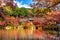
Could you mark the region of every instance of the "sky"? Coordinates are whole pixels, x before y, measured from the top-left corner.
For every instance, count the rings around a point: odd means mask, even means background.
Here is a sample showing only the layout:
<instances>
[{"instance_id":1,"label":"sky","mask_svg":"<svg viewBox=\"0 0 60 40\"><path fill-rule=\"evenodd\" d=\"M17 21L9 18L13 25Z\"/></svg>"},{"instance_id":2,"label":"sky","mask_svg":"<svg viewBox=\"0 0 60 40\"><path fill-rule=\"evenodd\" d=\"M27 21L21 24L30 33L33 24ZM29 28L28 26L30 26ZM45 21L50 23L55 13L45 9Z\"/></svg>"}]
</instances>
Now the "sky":
<instances>
[{"instance_id":1,"label":"sky","mask_svg":"<svg viewBox=\"0 0 60 40\"><path fill-rule=\"evenodd\" d=\"M17 0L13 2L17 3L17 6L20 7L31 8L29 5L32 3L32 0Z\"/></svg>"},{"instance_id":2,"label":"sky","mask_svg":"<svg viewBox=\"0 0 60 40\"><path fill-rule=\"evenodd\" d=\"M30 8L31 8L30 5L32 2L33 4L32 0L17 0L13 2L17 3L17 6L21 8L21 7ZM59 4L58 6L60 6Z\"/></svg>"}]
</instances>

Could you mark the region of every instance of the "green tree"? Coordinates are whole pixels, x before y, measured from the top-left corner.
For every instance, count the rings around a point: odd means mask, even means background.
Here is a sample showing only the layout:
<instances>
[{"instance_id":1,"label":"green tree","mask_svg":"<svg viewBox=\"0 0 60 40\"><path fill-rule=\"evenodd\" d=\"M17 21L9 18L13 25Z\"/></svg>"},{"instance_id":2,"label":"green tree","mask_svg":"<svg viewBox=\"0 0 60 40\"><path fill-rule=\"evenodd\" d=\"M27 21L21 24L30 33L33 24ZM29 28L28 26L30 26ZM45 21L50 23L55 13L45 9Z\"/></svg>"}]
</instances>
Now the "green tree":
<instances>
[{"instance_id":1,"label":"green tree","mask_svg":"<svg viewBox=\"0 0 60 40\"><path fill-rule=\"evenodd\" d=\"M21 9L20 7L20 15L23 16L28 16L28 13L27 9L22 7Z\"/></svg>"},{"instance_id":2,"label":"green tree","mask_svg":"<svg viewBox=\"0 0 60 40\"><path fill-rule=\"evenodd\" d=\"M16 7L17 8L13 9L13 13L12 16L16 16L15 17L19 15L20 15L20 8Z\"/></svg>"},{"instance_id":3,"label":"green tree","mask_svg":"<svg viewBox=\"0 0 60 40\"><path fill-rule=\"evenodd\" d=\"M7 6L3 8L3 12L4 14L9 16L13 14L13 9L9 6Z\"/></svg>"}]
</instances>

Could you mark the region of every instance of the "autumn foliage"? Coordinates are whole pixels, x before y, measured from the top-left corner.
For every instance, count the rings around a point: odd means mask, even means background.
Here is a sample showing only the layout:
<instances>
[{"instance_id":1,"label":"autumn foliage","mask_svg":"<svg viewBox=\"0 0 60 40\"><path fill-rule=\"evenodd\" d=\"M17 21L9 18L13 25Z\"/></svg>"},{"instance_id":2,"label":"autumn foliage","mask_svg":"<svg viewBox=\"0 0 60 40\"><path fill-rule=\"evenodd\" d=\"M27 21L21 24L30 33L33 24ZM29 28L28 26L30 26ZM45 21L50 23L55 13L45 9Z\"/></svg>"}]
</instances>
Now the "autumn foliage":
<instances>
[{"instance_id":1,"label":"autumn foliage","mask_svg":"<svg viewBox=\"0 0 60 40\"><path fill-rule=\"evenodd\" d=\"M56 7L57 9L59 8L55 6L57 6L58 3L59 5L60 0L56 1L58 0L33 0L33 2L30 6L32 7L30 8L25 8L23 7L19 8L18 6L11 2L7 2L7 3L4 7L0 7L0 27L2 27L8 30L8 29L12 29L13 27L14 31L16 30L17 31L18 29L18 33L19 31L21 35L23 32L24 36L26 34L26 35L30 34L30 35L34 34L32 35L35 36L37 35L37 37L40 36L38 37L45 35L45 30L47 30L49 34L49 32L51 32L52 35L54 33L52 32L51 31L51 30L55 31L52 29L58 30L54 28L57 28L57 24L60 24L60 9L59 11L53 8ZM25 34L24 34L24 33L25 33Z\"/></svg>"}]
</instances>

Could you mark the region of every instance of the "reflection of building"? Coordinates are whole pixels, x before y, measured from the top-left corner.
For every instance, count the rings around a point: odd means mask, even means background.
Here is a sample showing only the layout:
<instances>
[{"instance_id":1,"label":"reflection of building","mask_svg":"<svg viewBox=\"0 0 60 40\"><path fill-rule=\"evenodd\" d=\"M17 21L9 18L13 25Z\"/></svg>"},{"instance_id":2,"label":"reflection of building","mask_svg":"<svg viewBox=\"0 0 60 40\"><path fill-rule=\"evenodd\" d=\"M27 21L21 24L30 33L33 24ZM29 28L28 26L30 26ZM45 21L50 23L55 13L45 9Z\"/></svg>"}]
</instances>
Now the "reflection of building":
<instances>
[{"instance_id":1,"label":"reflection of building","mask_svg":"<svg viewBox=\"0 0 60 40\"><path fill-rule=\"evenodd\" d=\"M3 6L8 5L12 5L13 6L14 5L15 6L14 0L0 0L0 7Z\"/></svg>"}]
</instances>

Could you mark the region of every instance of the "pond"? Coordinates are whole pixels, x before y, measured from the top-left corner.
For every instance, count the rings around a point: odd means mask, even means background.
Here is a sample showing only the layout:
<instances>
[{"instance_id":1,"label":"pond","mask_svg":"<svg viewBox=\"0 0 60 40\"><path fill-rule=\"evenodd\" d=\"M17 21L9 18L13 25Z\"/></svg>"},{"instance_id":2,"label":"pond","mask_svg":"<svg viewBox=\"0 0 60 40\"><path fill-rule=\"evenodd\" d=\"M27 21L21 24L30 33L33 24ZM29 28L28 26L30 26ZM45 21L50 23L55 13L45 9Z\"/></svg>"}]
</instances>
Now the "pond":
<instances>
[{"instance_id":1,"label":"pond","mask_svg":"<svg viewBox=\"0 0 60 40\"><path fill-rule=\"evenodd\" d=\"M44 40L42 39L47 40L48 38L47 37L49 37L49 39L54 38L55 37L50 35L46 36L48 35L44 33L45 32L39 31L38 30L31 34L28 33L30 32L25 33L27 32L23 30L19 30L15 29L13 30L0 30L0 40L22 40L26 39L27 40L31 39L32 40L32 39L36 40L39 39Z\"/></svg>"}]
</instances>

